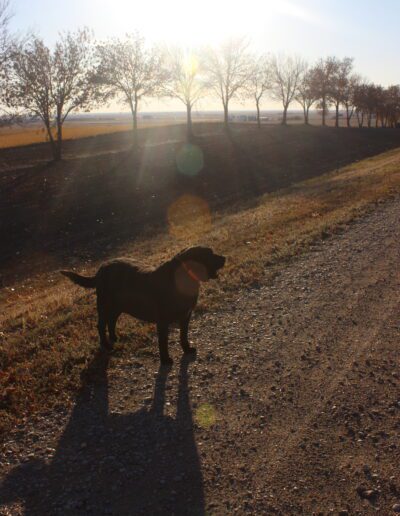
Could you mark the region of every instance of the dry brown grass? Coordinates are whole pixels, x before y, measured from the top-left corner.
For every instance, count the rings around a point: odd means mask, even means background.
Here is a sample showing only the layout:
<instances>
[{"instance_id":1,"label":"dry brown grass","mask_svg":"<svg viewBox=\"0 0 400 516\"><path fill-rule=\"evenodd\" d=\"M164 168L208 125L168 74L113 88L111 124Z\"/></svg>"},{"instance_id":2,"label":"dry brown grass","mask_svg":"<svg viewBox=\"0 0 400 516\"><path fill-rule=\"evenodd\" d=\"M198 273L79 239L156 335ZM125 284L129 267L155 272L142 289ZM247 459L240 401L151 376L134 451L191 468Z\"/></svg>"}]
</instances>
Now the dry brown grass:
<instances>
[{"instance_id":1,"label":"dry brown grass","mask_svg":"<svg viewBox=\"0 0 400 516\"><path fill-rule=\"evenodd\" d=\"M107 134L130 131L132 127L132 123L111 120L106 122L93 122L87 121L67 121L63 128L63 136L64 140L73 140ZM47 142L48 138L45 128L39 122L28 126L18 125L0 128L0 148L9 148ZM185 124L185 120L180 117L178 119L165 117L166 118L144 119L138 120L139 128L168 126L172 124ZM321 116L315 115L310 118L310 125L321 126ZM270 118L268 124L280 124L281 120L281 114L276 114ZM289 118L289 125L303 125L303 119L301 115L299 119ZM214 122L218 122L218 119L212 118L203 118L199 120L194 119L194 123ZM327 121L327 126L334 127L334 120L330 118ZM340 127L346 127L345 120L340 120ZM253 121L248 123L249 126L254 125ZM351 126L356 127L355 120Z\"/></svg>"},{"instance_id":2,"label":"dry brown grass","mask_svg":"<svg viewBox=\"0 0 400 516\"><path fill-rule=\"evenodd\" d=\"M0 148L4 148L28 145L38 143L42 143L48 141L47 135L45 129L39 126L19 127L7 129L2 129L0 133ZM69 124L64 127L63 135L65 140L83 138L97 135L130 130L131 124L80 124L76 124Z\"/></svg>"},{"instance_id":3,"label":"dry brown grass","mask_svg":"<svg viewBox=\"0 0 400 516\"><path fill-rule=\"evenodd\" d=\"M39 143L43 143L48 141L47 133L41 125L36 124L28 126L16 126L9 128L4 128L0 129L0 148L5 148L29 145ZM105 134L110 134L119 132L130 131L132 127L132 123L111 123L113 122L101 123L73 122L66 122L63 128L63 136L64 140L72 140L95 136ZM139 121L139 127L142 128L152 126L156 126L171 125L171 119L159 120ZM181 121L175 121L174 123L184 123Z\"/></svg>"},{"instance_id":4,"label":"dry brown grass","mask_svg":"<svg viewBox=\"0 0 400 516\"><path fill-rule=\"evenodd\" d=\"M241 205L213 214L211 225L201 223L194 217L189 225L182 225L181 231L151 235L120 251L135 256L151 256L156 264L183 247L200 241L227 255L227 264L219 281L207 285L201 296L200 310L216 309L222 300L236 296L238 290L269 281L276 270L288 260L306 251L310 243L342 229L348 222L372 208L376 204L400 193L400 149L369 159ZM17 421L37 411L66 402L81 384L81 377L97 346L96 323L94 295L70 285L53 273L36 278L28 289L20 285L8 300L1 316L0 349L0 430L4 431ZM120 329L123 341L116 346L111 367L131 353L153 355L157 361L153 328L129 318L122 318Z\"/></svg>"}]
</instances>

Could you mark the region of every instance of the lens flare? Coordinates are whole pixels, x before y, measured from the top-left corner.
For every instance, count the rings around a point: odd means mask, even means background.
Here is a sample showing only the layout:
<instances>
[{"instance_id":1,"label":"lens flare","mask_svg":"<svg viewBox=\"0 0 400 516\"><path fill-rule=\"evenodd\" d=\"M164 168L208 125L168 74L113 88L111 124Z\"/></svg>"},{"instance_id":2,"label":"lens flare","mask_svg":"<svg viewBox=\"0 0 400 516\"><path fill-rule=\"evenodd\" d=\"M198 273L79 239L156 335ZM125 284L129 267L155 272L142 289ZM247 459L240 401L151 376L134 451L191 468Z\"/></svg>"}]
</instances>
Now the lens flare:
<instances>
[{"instance_id":1,"label":"lens flare","mask_svg":"<svg viewBox=\"0 0 400 516\"><path fill-rule=\"evenodd\" d=\"M196 239L211 229L211 213L207 202L199 197L191 195L183 195L176 200L168 209L168 215L169 231L171 235L178 239L184 239L190 241Z\"/></svg>"},{"instance_id":2,"label":"lens flare","mask_svg":"<svg viewBox=\"0 0 400 516\"><path fill-rule=\"evenodd\" d=\"M196 145L187 143L182 146L179 150L176 155L176 164L179 172L187 176L196 176L202 169L204 165L204 158L203 153L200 147Z\"/></svg>"},{"instance_id":3,"label":"lens flare","mask_svg":"<svg viewBox=\"0 0 400 516\"><path fill-rule=\"evenodd\" d=\"M215 424L217 418L215 410L211 404L206 403L199 406L196 411L195 416L196 423L200 426L204 428L208 428Z\"/></svg>"}]
</instances>

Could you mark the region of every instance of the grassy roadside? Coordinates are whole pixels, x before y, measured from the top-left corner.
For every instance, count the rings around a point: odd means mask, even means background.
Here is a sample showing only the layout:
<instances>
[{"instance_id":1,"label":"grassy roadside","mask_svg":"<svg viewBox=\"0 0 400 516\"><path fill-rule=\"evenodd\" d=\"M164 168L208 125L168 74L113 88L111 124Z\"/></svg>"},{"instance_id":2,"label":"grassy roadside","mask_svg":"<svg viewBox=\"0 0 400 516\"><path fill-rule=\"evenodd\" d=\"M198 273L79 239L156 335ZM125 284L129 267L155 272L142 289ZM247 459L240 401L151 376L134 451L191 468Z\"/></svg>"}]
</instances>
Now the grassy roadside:
<instances>
[{"instance_id":1,"label":"grassy roadside","mask_svg":"<svg viewBox=\"0 0 400 516\"><path fill-rule=\"evenodd\" d=\"M171 210L171 224L169 233L154 235L150 234L132 248L121 249L121 254L129 253L135 256L150 256L156 264L183 247L198 242L206 243L229 257L220 281L208 284L203 290L199 310L216 309L224 299L233 298L239 289L270 280L276 268L295 256L306 252L311 243L343 229L345 225L379 203L400 193L400 150L394 150L260 198L249 203L237 205L222 212L210 214L204 202L198 199L190 199ZM21 289L7 305L0 317L0 432L5 432L14 424L42 410L65 404L88 377L86 369L97 347L96 323L94 295L74 287L53 273L36 280L29 291ZM111 363L111 369L135 351L135 360L148 356L157 361L156 348L153 342L153 328L126 317L119 324L122 342L116 346Z\"/></svg>"}]
</instances>

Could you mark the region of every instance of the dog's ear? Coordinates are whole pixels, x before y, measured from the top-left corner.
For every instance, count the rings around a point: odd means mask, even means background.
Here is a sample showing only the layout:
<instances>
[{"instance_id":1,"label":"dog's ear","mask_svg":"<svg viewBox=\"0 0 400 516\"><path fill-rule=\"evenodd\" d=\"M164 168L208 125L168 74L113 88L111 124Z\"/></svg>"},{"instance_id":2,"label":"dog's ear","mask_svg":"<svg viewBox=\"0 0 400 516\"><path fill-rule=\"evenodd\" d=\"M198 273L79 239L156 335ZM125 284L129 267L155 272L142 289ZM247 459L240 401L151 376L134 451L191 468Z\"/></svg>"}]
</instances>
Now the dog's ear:
<instances>
[{"instance_id":1,"label":"dog's ear","mask_svg":"<svg viewBox=\"0 0 400 516\"><path fill-rule=\"evenodd\" d=\"M197 251L195 250L199 248L199 246L198 246L190 246L181 250L176 256L179 257L188 257L193 253Z\"/></svg>"},{"instance_id":2,"label":"dog's ear","mask_svg":"<svg viewBox=\"0 0 400 516\"><path fill-rule=\"evenodd\" d=\"M211 248L203 246L191 246L181 251L175 258L191 260L197 260L203 262L214 254Z\"/></svg>"},{"instance_id":3,"label":"dog's ear","mask_svg":"<svg viewBox=\"0 0 400 516\"><path fill-rule=\"evenodd\" d=\"M175 255L172 259L178 259L178 260L182 258L187 252L190 248L188 247L183 249Z\"/></svg>"}]
</instances>

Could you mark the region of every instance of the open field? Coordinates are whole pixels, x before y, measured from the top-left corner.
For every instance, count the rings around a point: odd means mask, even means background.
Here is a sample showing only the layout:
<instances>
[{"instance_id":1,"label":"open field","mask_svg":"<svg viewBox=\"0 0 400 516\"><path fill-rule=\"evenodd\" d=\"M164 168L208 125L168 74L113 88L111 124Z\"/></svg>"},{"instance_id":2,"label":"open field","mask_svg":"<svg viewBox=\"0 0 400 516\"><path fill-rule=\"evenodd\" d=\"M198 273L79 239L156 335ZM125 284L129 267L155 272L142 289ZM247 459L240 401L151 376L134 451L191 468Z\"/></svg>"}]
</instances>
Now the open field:
<instances>
[{"instance_id":1,"label":"open field","mask_svg":"<svg viewBox=\"0 0 400 516\"><path fill-rule=\"evenodd\" d=\"M400 130L353 130L296 126L290 127L266 127L259 131L247 125L237 124L228 136L219 123L196 125L196 153L187 152L185 144L185 129L183 125L145 129L140 132L141 154L138 163L130 152L130 134L125 133L65 142L65 160L59 164L48 163L48 145L25 146L19 150L3 149L0 153L0 190L2 198L0 209L0 237L3 243L0 264L3 285L13 281L13 272L22 277L37 267L47 269L115 254L121 246L148 231L148 226L167 227L172 208L176 218L181 196L190 195L200 200L197 204L211 213L224 206L282 188L295 182L314 177L353 162L400 145Z\"/></svg>"},{"instance_id":2,"label":"open field","mask_svg":"<svg viewBox=\"0 0 400 516\"><path fill-rule=\"evenodd\" d=\"M87 118L77 121L73 119L65 123L63 130L63 138L66 140L73 140L107 134L117 133L131 130L132 125L129 119L117 115L115 118L105 118L99 117L99 120ZM0 149L34 144L47 142L48 138L45 130L40 123L33 123L25 125L15 125L11 127L6 127L0 128ZM166 116L161 117L143 118L139 119L138 123L140 128L167 126L186 123L185 117L181 115L173 116L168 117ZM207 120L203 115L200 119L194 117L194 123L214 122L220 123L222 119L222 114L219 116L215 115ZM288 117L288 123L297 125L303 123L303 118L301 114L290 114ZM268 114L268 125L275 125L280 123L281 119L281 115L276 113ZM311 113L310 118L310 124L315 125L321 125L321 116L316 113ZM334 126L334 121L332 117L328 117L327 122L327 126ZM340 118L340 127L345 127L346 123L344 118ZM353 127L358 126L354 118L351 123ZM240 117L240 114L236 114L235 117Z\"/></svg>"},{"instance_id":3,"label":"open field","mask_svg":"<svg viewBox=\"0 0 400 516\"><path fill-rule=\"evenodd\" d=\"M57 503L65 514L84 514L88 503L96 513L96 496L112 501L112 509L122 515L137 507L137 514L158 513L165 502L184 515L184 499L170 498L174 475L179 475L199 514L253 513L282 515L347 510L349 514L374 514L378 505L387 515L400 494L400 486L394 477L400 443L396 443L398 377L391 375L396 369L396 299L398 243L393 224L398 220L400 187L400 149L393 149L376 156L370 156L400 143L397 131L340 131L312 128L266 128L260 133L243 126L228 137L206 125L197 140L205 165L197 175L183 175L177 166L183 136L176 127L172 144L159 144L137 164L127 150L108 157L73 158L74 146L68 147L69 159L53 167L42 164L3 170L0 183L3 195L1 237L3 242L0 332L0 416L3 434L3 467L5 514L21 514L25 503L31 514L40 514L45 504ZM194 327L200 356L195 365L182 364L179 375L171 373L168 381L173 384L165 394L168 373L156 372L157 357L153 328L124 317L120 323L121 340L106 363L98 356L94 296L67 283L55 270L60 266L92 271L103 257L125 253L157 263L189 244L201 241L228 256L227 264L219 280L204 287ZM116 456L127 472L143 468L143 481L102 465L96 474L101 495L87 491L85 504L68 508L56 483L62 478L71 487L70 499L81 499L77 478L82 485L92 477L91 462L106 456ZM148 449L153 477L149 476L138 450ZM166 451L181 441L185 461ZM40 484L30 492L23 489L35 476ZM110 480L118 486L118 499L110 489ZM42 150L30 148L32 162ZM167 399L164 416L156 407ZM177 402L184 419L174 415ZM147 406L153 399L155 420ZM155 443L156 436L163 453L159 457ZM89 148L95 155L101 141ZM364 223L360 218L377 209ZM320 247L321 255L307 253ZM17 469L24 460L29 467Z\"/></svg>"},{"instance_id":4,"label":"open field","mask_svg":"<svg viewBox=\"0 0 400 516\"><path fill-rule=\"evenodd\" d=\"M66 122L63 128L63 138L66 140L73 140L101 135L130 131L132 128L132 123L125 118L122 120L115 120L94 122L89 120ZM15 126L8 128L0 128L0 148L5 148L16 147L46 142L49 141L44 127L40 124L36 123L23 126ZM158 119L154 121L140 120L139 124L140 128L165 126L174 123L184 123L184 120L179 122L169 119ZM53 136L56 137L56 131Z\"/></svg>"},{"instance_id":5,"label":"open field","mask_svg":"<svg viewBox=\"0 0 400 516\"><path fill-rule=\"evenodd\" d=\"M44 128L38 124L32 125L22 127L2 128L0 132L0 148L4 148L22 146L38 143L42 143L48 141L48 137ZM64 137L66 140L83 138L103 134L122 131L127 131L131 129L130 124L117 124L113 125L105 123L90 124L80 123L69 123L64 126Z\"/></svg>"}]
</instances>

